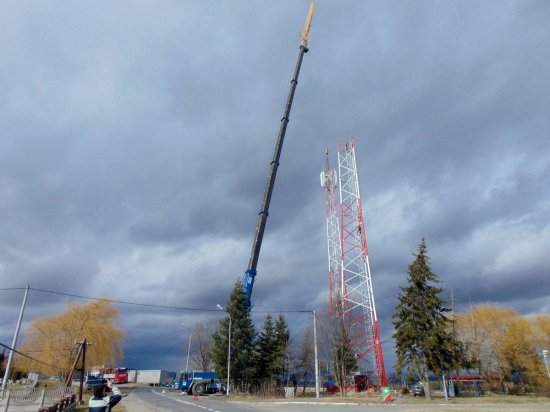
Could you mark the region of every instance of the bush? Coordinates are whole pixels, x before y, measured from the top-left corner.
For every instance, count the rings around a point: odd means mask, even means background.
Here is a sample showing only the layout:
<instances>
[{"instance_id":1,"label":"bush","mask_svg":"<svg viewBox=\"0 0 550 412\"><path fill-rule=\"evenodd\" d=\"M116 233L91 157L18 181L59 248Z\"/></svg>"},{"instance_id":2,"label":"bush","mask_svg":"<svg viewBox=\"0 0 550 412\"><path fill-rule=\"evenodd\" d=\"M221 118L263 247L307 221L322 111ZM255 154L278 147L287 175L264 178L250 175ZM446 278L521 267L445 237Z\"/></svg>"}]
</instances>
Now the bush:
<instances>
[{"instance_id":1,"label":"bush","mask_svg":"<svg viewBox=\"0 0 550 412\"><path fill-rule=\"evenodd\" d=\"M508 388L508 394L511 395L525 395L525 388L520 385L518 385L514 384Z\"/></svg>"}]
</instances>

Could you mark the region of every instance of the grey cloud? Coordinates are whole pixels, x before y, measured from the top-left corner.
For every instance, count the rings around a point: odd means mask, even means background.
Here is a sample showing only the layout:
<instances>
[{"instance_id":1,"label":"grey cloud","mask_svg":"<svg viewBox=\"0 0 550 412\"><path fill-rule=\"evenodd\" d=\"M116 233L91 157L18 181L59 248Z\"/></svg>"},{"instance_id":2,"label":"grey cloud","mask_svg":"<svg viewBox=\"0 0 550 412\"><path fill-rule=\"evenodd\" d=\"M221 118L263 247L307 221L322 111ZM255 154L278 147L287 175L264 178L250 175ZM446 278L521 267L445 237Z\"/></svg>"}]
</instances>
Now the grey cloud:
<instances>
[{"instance_id":1,"label":"grey cloud","mask_svg":"<svg viewBox=\"0 0 550 412\"><path fill-rule=\"evenodd\" d=\"M197 307L223 305L235 281L244 273L270 162L308 2L246 2L187 2L151 7L145 3L110 5L108 14L102 4L66 4L63 8L14 2L6 4L0 22L1 47L0 84L4 92L0 98L0 279L3 287L33 286L80 294ZM253 299L256 310L307 309L328 299L323 195L318 180L327 146L336 166L336 143L355 138L374 287L388 365L391 361L391 318L399 285L406 283L406 270L421 237L426 236L434 270L441 275L444 287L453 288L459 309L482 302L516 306L525 313L549 310L545 305L533 305L548 296L547 218L550 87L547 77L550 8L542 2L487 2L386 4L358 1L343 6L319 0L311 32L311 49L304 59L272 201ZM128 329L127 366L177 369L182 356L177 325L182 315L192 321L216 316L120 306L122 324ZM11 328L23 293L0 291L0 342L11 341ZM69 299L33 292L25 321L61 310ZM526 250L526 257L515 256L508 267L502 263L516 241ZM305 321L297 320L291 327L297 331ZM483 287L474 286L481 276Z\"/></svg>"}]
</instances>

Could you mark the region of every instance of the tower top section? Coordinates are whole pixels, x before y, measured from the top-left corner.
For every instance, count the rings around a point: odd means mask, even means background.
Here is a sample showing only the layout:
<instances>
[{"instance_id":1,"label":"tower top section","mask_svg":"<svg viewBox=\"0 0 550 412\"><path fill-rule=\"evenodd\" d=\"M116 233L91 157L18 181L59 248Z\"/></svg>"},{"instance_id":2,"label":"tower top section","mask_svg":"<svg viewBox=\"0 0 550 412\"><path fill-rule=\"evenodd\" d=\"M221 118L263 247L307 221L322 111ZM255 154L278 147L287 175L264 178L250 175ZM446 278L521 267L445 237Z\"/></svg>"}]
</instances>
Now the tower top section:
<instances>
[{"instance_id":1,"label":"tower top section","mask_svg":"<svg viewBox=\"0 0 550 412\"><path fill-rule=\"evenodd\" d=\"M320 178L321 187L326 190L331 192L337 187L338 183L337 174L335 169L330 168L329 161L329 152L328 148L325 148L325 162L324 169L321 171Z\"/></svg>"}]
</instances>

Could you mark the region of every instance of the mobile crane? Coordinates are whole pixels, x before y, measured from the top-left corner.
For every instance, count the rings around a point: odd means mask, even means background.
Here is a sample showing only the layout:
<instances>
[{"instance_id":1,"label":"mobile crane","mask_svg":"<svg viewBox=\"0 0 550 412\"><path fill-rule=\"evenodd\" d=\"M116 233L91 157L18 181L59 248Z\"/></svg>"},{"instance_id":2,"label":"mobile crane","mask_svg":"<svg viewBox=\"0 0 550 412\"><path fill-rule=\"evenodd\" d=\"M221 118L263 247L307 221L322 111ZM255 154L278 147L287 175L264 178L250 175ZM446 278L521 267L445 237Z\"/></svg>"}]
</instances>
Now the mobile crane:
<instances>
[{"instance_id":1,"label":"mobile crane","mask_svg":"<svg viewBox=\"0 0 550 412\"><path fill-rule=\"evenodd\" d=\"M301 39L297 61L292 79L290 83L290 87L284 112L280 125L273 156L270 166L267 184L265 190L262 204L252 246L248 267L242 279L243 288L247 296L247 306L251 307L251 299L252 291L257 271L257 265L268 215L269 215L269 207L273 190L286 130L289 120L289 116L298 80L300 70L304 54L308 52L309 48L309 32L313 13L315 6L313 1L310 6L303 31L300 37Z\"/></svg>"}]
</instances>

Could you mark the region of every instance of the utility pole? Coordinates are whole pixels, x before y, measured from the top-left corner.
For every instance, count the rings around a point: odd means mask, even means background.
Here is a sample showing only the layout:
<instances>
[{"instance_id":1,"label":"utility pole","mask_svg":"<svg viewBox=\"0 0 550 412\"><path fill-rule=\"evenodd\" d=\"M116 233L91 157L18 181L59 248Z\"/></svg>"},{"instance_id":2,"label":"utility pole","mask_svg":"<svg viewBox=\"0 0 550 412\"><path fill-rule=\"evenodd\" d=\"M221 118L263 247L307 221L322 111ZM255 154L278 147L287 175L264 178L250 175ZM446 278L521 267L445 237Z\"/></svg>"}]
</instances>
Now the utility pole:
<instances>
[{"instance_id":1,"label":"utility pole","mask_svg":"<svg viewBox=\"0 0 550 412\"><path fill-rule=\"evenodd\" d=\"M186 360L186 366L185 370L188 371L189 357L190 352L191 342L192 335L190 335L188 339L188 344Z\"/></svg>"},{"instance_id":2,"label":"utility pole","mask_svg":"<svg viewBox=\"0 0 550 412\"><path fill-rule=\"evenodd\" d=\"M192 334L194 333L192 331L183 321L182 325L188 332L189 333L188 344L186 362L185 371L188 371L189 359L191 343Z\"/></svg>"},{"instance_id":3,"label":"utility pole","mask_svg":"<svg viewBox=\"0 0 550 412\"><path fill-rule=\"evenodd\" d=\"M549 379L550 379L550 371L547 360L548 352L550 351L546 350L542 350L542 352L545 364Z\"/></svg>"},{"instance_id":4,"label":"utility pole","mask_svg":"<svg viewBox=\"0 0 550 412\"><path fill-rule=\"evenodd\" d=\"M81 349L82 350L78 351L82 353L81 372L80 378L79 393L79 404L82 405L83 403L83 390L84 376L86 368L85 366L86 358L86 354L87 346L91 343L88 343L86 337L81 343L80 341Z\"/></svg>"},{"instance_id":5,"label":"utility pole","mask_svg":"<svg viewBox=\"0 0 550 412\"><path fill-rule=\"evenodd\" d=\"M442 375L443 389L446 402L447 400L448 402L448 396L446 384L445 374L443 371Z\"/></svg>"},{"instance_id":6,"label":"utility pole","mask_svg":"<svg viewBox=\"0 0 550 412\"><path fill-rule=\"evenodd\" d=\"M452 287L451 289L451 312L452 330L452 334L453 338L456 338L455 320L454 309L454 291ZM454 366L455 365L451 365L451 369L449 372L448 382L449 384L448 394L451 398L455 396L454 385L452 377ZM459 373L458 370L456 370L456 374L458 377ZM446 400L447 398L447 390L446 392Z\"/></svg>"},{"instance_id":7,"label":"utility pole","mask_svg":"<svg viewBox=\"0 0 550 412\"><path fill-rule=\"evenodd\" d=\"M75 342L75 345L78 345L78 349L72 366L64 380L64 385L65 387L69 387L71 386L75 371L82 352L83 348L82 342Z\"/></svg>"},{"instance_id":8,"label":"utility pole","mask_svg":"<svg viewBox=\"0 0 550 412\"><path fill-rule=\"evenodd\" d=\"M10 374L10 370L13 362L14 350L16 350L16 347L19 333L26 304L29 290L30 286L27 285L22 303L18 320L11 348L5 372L2 385L2 392L3 394L7 386L8 381Z\"/></svg>"}]
</instances>

